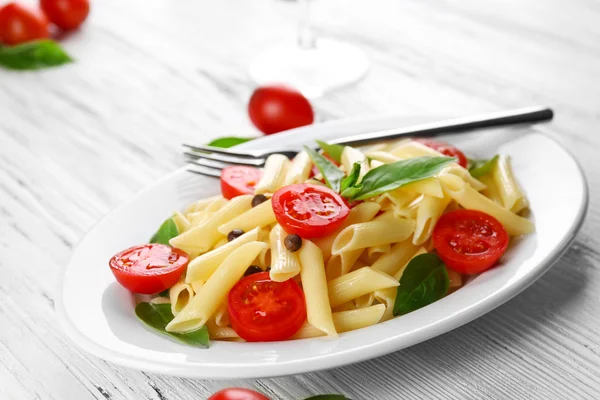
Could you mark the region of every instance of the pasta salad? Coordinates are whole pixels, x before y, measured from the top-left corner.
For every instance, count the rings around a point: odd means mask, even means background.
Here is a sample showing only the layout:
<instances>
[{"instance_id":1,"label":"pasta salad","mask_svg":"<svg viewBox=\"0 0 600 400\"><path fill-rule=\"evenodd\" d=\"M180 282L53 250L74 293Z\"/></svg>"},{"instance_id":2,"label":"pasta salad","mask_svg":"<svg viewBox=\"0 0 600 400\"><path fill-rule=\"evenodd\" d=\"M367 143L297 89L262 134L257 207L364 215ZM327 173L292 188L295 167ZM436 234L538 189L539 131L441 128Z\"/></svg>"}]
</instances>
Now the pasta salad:
<instances>
[{"instance_id":1,"label":"pasta salad","mask_svg":"<svg viewBox=\"0 0 600 400\"><path fill-rule=\"evenodd\" d=\"M208 346L210 340L247 341L275 341L323 336L336 337L341 333L380 323L424 307L459 289L468 276L480 273L498 264L512 237L532 233L535 225L522 215L528 208L527 198L514 177L509 156L497 155L488 160L469 160L454 146L429 139L402 139L359 149L319 142L320 152L307 147L292 160L282 155L270 155L263 170L244 166L226 167L221 176L221 195L198 200L164 222L149 243L127 249L112 257L108 263L118 282L136 295L135 313L142 321L159 331L191 345Z\"/></svg>"}]
</instances>

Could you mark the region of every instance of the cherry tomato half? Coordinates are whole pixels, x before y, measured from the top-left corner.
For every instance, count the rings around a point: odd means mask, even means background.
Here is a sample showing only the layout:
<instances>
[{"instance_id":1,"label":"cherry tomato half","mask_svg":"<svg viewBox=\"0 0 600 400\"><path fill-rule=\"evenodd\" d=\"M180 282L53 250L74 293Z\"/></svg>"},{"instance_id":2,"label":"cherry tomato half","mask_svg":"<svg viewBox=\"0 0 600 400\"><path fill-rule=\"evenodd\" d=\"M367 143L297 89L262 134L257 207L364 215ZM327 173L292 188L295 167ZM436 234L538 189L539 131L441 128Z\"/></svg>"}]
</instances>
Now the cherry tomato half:
<instances>
[{"instance_id":1,"label":"cherry tomato half","mask_svg":"<svg viewBox=\"0 0 600 400\"><path fill-rule=\"evenodd\" d=\"M42 13L33 10L16 3L9 3L0 9L0 42L9 45L15 45L30 41L49 37L49 27L47 19Z\"/></svg>"},{"instance_id":2,"label":"cherry tomato half","mask_svg":"<svg viewBox=\"0 0 600 400\"><path fill-rule=\"evenodd\" d=\"M458 164L467 169L468 162L466 157L463 152L454 146L444 142L431 139L423 138L418 138L414 140L443 154L450 157L456 157L458 160Z\"/></svg>"},{"instance_id":3,"label":"cherry tomato half","mask_svg":"<svg viewBox=\"0 0 600 400\"><path fill-rule=\"evenodd\" d=\"M40 7L50 21L63 30L72 30L77 28L84 22L88 15L90 7L89 0L40 0Z\"/></svg>"},{"instance_id":4,"label":"cherry tomato half","mask_svg":"<svg viewBox=\"0 0 600 400\"><path fill-rule=\"evenodd\" d=\"M250 99L248 107L249 116L254 125L261 131L266 134L271 134L298 127L311 124L314 120L314 114L311 106L308 100L299 92L291 88L283 86L264 86L256 89Z\"/></svg>"},{"instance_id":5,"label":"cherry tomato half","mask_svg":"<svg viewBox=\"0 0 600 400\"><path fill-rule=\"evenodd\" d=\"M227 167L222 170L220 181L222 194L227 200L245 194L250 194L254 193L254 188L260 179L262 174L261 170L257 168L246 166L240 166L236 165Z\"/></svg>"},{"instance_id":6,"label":"cherry tomato half","mask_svg":"<svg viewBox=\"0 0 600 400\"><path fill-rule=\"evenodd\" d=\"M493 217L480 211L460 209L443 214L437 223L432 234L434 246L439 256L449 268L464 274L475 274L480 273L490 268L497 262L507 249L509 237L505 229L500 222Z\"/></svg>"},{"instance_id":7,"label":"cherry tomato half","mask_svg":"<svg viewBox=\"0 0 600 400\"><path fill-rule=\"evenodd\" d=\"M228 298L228 309L231 326L240 337L249 342L286 340L299 330L306 319L306 309L303 291L293 279L289 279L283 282L277 282L270 280L269 271L250 275L242 279L230 290Z\"/></svg>"},{"instance_id":8,"label":"cherry tomato half","mask_svg":"<svg viewBox=\"0 0 600 400\"><path fill-rule=\"evenodd\" d=\"M277 221L288 234L297 234L303 238L313 238L327 236L338 229L349 214L350 208L342 197L327 187L308 184L294 184L282 188L276 191L272 198L272 205Z\"/></svg>"},{"instance_id":9,"label":"cherry tomato half","mask_svg":"<svg viewBox=\"0 0 600 400\"><path fill-rule=\"evenodd\" d=\"M267 397L255 391L249 389L241 388L227 388L213 394L208 400L270 400Z\"/></svg>"},{"instance_id":10,"label":"cherry tomato half","mask_svg":"<svg viewBox=\"0 0 600 400\"><path fill-rule=\"evenodd\" d=\"M109 261L109 265L117 281L131 292L145 294L151 294L163 291L173 286L181 276L184 271L189 259L188 255L181 250L164 244L145 244L129 248L113 256Z\"/></svg>"}]
</instances>

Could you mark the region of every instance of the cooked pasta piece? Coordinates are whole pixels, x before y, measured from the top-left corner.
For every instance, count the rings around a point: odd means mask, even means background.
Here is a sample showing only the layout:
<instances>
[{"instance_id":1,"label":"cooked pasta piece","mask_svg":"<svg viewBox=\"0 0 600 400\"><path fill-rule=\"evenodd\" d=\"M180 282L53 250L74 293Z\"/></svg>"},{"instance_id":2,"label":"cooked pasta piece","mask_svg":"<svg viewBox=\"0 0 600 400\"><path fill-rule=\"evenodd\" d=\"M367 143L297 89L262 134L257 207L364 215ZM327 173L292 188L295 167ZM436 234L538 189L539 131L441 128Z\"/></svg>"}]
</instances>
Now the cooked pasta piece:
<instances>
[{"instance_id":1,"label":"cooked pasta piece","mask_svg":"<svg viewBox=\"0 0 600 400\"><path fill-rule=\"evenodd\" d=\"M197 257L188 264L186 276L186 282L206 281L217 269L220 264L234 251L245 244L258 240L259 228L255 228L232 241L211 251Z\"/></svg>"},{"instance_id":2,"label":"cooked pasta piece","mask_svg":"<svg viewBox=\"0 0 600 400\"><path fill-rule=\"evenodd\" d=\"M385 214L369 222L355 224L347 227L337 236L332 245L332 255L338 255L347 251L382 245L392 243L400 242L408 238L414 232L415 226L414 220L399 218L388 218Z\"/></svg>"},{"instance_id":3,"label":"cooked pasta piece","mask_svg":"<svg viewBox=\"0 0 600 400\"><path fill-rule=\"evenodd\" d=\"M414 245L411 240L406 240L402 242L394 244L390 252L385 254L378 259L371 267L373 270L377 270L387 274L393 276L409 261L418 250L418 246Z\"/></svg>"},{"instance_id":4,"label":"cooked pasta piece","mask_svg":"<svg viewBox=\"0 0 600 400\"><path fill-rule=\"evenodd\" d=\"M226 200L220 195L216 195L218 196L214 196L203 199L201 199L193 203L186 209L186 213L191 213L200 211L204 210L207 206L215 201L220 200Z\"/></svg>"},{"instance_id":5,"label":"cooked pasta piece","mask_svg":"<svg viewBox=\"0 0 600 400\"><path fill-rule=\"evenodd\" d=\"M250 209L252 197L251 195L242 195L231 200L223 207L212 215L202 223L194 227L170 240L170 245L177 248L181 249L189 254L203 253L211 249L215 243L224 237L217 229L218 227Z\"/></svg>"},{"instance_id":6,"label":"cooked pasta piece","mask_svg":"<svg viewBox=\"0 0 600 400\"><path fill-rule=\"evenodd\" d=\"M182 280L181 280L169 289L169 297L171 305L171 310L174 316L176 315L190 302L194 295L194 292L191 285L186 283Z\"/></svg>"},{"instance_id":7,"label":"cooked pasta piece","mask_svg":"<svg viewBox=\"0 0 600 400\"><path fill-rule=\"evenodd\" d=\"M338 306L346 302L357 298L361 296L375 291L381 289L398 286L398 281L386 274L372 269L367 266L356 271L343 275L328 282L328 287L329 299L332 307Z\"/></svg>"},{"instance_id":8,"label":"cooked pasta piece","mask_svg":"<svg viewBox=\"0 0 600 400\"><path fill-rule=\"evenodd\" d=\"M192 285L191 286L194 293L197 293L201 288L204 284L206 282L202 281L195 281L188 284Z\"/></svg>"},{"instance_id":9,"label":"cooked pasta piece","mask_svg":"<svg viewBox=\"0 0 600 400\"><path fill-rule=\"evenodd\" d=\"M271 199L268 200L256 206L241 214L224 224L219 226L218 230L221 234L226 235L231 231L235 229L240 229L243 231L248 231L257 227L264 227L272 224L276 222L275 214L274 214L272 206Z\"/></svg>"},{"instance_id":10,"label":"cooked pasta piece","mask_svg":"<svg viewBox=\"0 0 600 400\"><path fill-rule=\"evenodd\" d=\"M381 319L385 311L385 307L383 304L379 304L368 307L359 309L353 309L345 311L336 312L332 315L334 324L337 332L341 333L363 328L377 324ZM324 336L324 333L307 322L300 329L291 339L297 339L310 338Z\"/></svg>"},{"instance_id":11,"label":"cooked pasta piece","mask_svg":"<svg viewBox=\"0 0 600 400\"><path fill-rule=\"evenodd\" d=\"M227 326L220 326L216 324L212 317L206 323L209 334L210 340L236 340L243 341L231 327Z\"/></svg>"},{"instance_id":12,"label":"cooked pasta piece","mask_svg":"<svg viewBox=\"0 0 600 400\"><path fill-rule=\"evenodd\" d=\"M395 162L400 161L400 158L393 155L388 152L380 151L367 151L366 156L373 160L379 161L385 164L390 164Z\"/></svg>"},{"instance_id":13,"label":"cooked pasta piece","mask_svg":"<svg viewBox=\"0 0 600 400\"><path fill-rule=\"evenodd\" d=\"M288 168L290 163L289 159L285 156L280 154L273 154L268 157L266 161L262 177L255 187L255 193L258 194L273 193L278 189L283 186Z\"/></svg>"},{"instance_id":14,"label":"cooked pasta piece","mask_svg":"<svg viewBox=\"0 0 600 400\"><path fill-rule=\"evenodd\" d=\"M439 178L447 194L455 200L462 206L467 209L472 209L481 211L493 216L504 226L509 235L520 235L534 232L535 227L532 222L502 207L475 190L470 185L466 185L464 181L456 176L448 175Z\"/></svg>"},{"instance_id":15,"label":"cooked pasta piece","mask_svg":"<svg viewBox=\"0 0 600 400\"><path fill-rule=\"evenodd\" d=\"M450 282L449 285L449 289L448 293L451 293L462 287L463 281L462 275L459 273L447 267L446 268Z\"/></svg>"},{"instance_id":16,"label":"cooked pasta piece","mask_svg":"<svg viewBox=\"0 0 600 400\"><path fill-rule=\"evenodd\" d=\"M314 239L314 243L320 248L323 254L324 260L328 260L331 255L331 248L335 239L343 229L351 225L358 223L370 221L375 217L380 209L380 205L373 202L363 202L352 208L349 215L338 230L329 236Z\"/></svg>"},{"instance_id":17,"label":"cooked pasta piece","mask_svg":"<svg viewBox=\"0 0 600 400\"><path fill-rule=\"evenodd\" d=\"M406 191L402 188L401 188L385 193L375 198L375 202L379 203L382 211L393 211L394 216L400 217L411 218L413 213L411 209L411 204L419 197L419 193Z\"/></svg>"},{"instance_id":18,"label":"cooked pasta piece","mask_svg":"<svg viewBox=\"0 0 600 400\"><path fill-rule=\"evenodd\" d=\"M369 265L371 265L373 261L377 259L382 255L387 253L391 251L391 247L390 243L380 245L371 247L369 247L366 252L369 260Z\"/></svg>"},{"instance_id":19,"label":"cooked pasta piece","mask_svg":"<svg viewBox=\"0 0 600 400\"><path fill-rule=\"evenodd\" d=\"M499 155L495 164L492 169L492 176L498 190L499 195L505 208L513 212L518 213L528 207L528 201L515 178L511 166L509 157L505 155Z\"/></svg>"},{"instance_id":20,"label":"cooked pasta piece","mask_svg":"<svg viewBox=\"0 0 600 400\"><path fill-rule=\"evenodd\" d=\"M419 245L427 241L430 237L437 222L451 200L449 196L446 196L441 198L428 196L425 196L418 205L416 219L416 226L412 241L414 245Z\"/></svg>"},{"instance_id":21,"label":"cooked pasta piece","mask_svg":"<svg viewBox=\"0 0 600 400\"><path fill-rule=\"evenodd\" d=\"M329 281L345 274L354 266L361 255L365 249L357 249L353 250L345 251L341 253L336 255L332 255L329 259L327 264L326 269L327 280Z\"/></svg>"},{"instance_id":22,"label":"cooked pasta piece","mask_svg":"<svg viewBox=\"0 0 600 400\"><path fill-rule=\"evenodd\" d=\"M176 210L172 218L176 226L179 233L185 232L185 231L189 229L190 225L191 225L189 221L183 214Z\"/></svg>"},{"instance_id":23,"label":"cooked pasta piece","mask_svg":"<svg viewBox=\"0 0 600 400\"><path fill-rule=\"evenodd\" d=\"M436 178L430 178L422 180L400 187L405 192L411 193L412 192L429 196L440 198L444 197L443 191L438 179Z\"/></svg>"},{"instance_id":24,"label":"cooked pasta piece","mask_svg":"<svg viewBox=\"0 0 600 400\"><path fill-rule=\"evenodd\" d=\"M232 251L205 283L199 291L177 316L165 327L167 331L180 333L194 331L202 327L210 317L214 314L225 299L229 291L239 280L255 258L266 245L260 242L249 242Z\"/></svg>"},{"instance_id":25,"label":"cooked pasta piece","mask_svg":"<svg viewBox=\"0 0 600 400\"><path fill-rule=\"evenodd\" d=\"M354 148L349 146L345 146L341 156L341 164L344 170L348 173L352 170L354 164L357 163L360 165L360 170L358 182L363 179L362 178L369 170L369 163L367 158L363 152Z\"/></svg>"},{"instance_id":26,"label":"cooked pasta piece","mask_svg":"<svg viewBox=\"0 0 600 400\"><path fill-rule=\"evenodd\" d=\"M304 150L296 155L290 164L286 174L285 179L283 185L285 186L293 184L304 183L309 177L312 167L313 163L308 154Z\"/></svg>"},{"instance_id":27,"label":"cooked pasta piece","mask_svg":"<svg viewBox=\"0 0 600 400\"><path fill-rule=\"evenodd\" d=\"M229 318L227 302L227 298L225 298L225 300L220 304L218 308L213 315L216 326L225 327L229 325Z\"/></svg>"},{"instance_id":28,"label":"cooked pasta piece","mask_svg":"<svg viewBox=\"0 0 600 400\"><path fill-rule=\"evenodd\" d=\"M375 300L374 293L369 293L359 297L354 300L356 309L357 308L363 308L371 306Z\"/></svg>"},{"instance_id":29,"label":"cooked pasta piece","mask_svg":"<svg viewBox=\"0 0 600 400\"><path fill-rule=\"evenodd\" d=\"M472 176L466 169L461 166L457 164L452 164L440 172L437 177L450 174L457 176L470 185L474 190L478 191L482 191L486 189L486 185L477 179Z\"/></svg>"},{"instance_id":30,"label":"cooked pasta piece","mask_svg":"<svg viewBox=\"0 0 600 400\"><path fill-rule=\"evenodd\" d=\"M170 299L166 297L158 296L160 297L155 297L150 300L150 303L153 304L171 304Z\"/></svg>"},{"instance_id":31,"label":"cooked pasta piece","mask_svg":"<svg viewBox=\"0 0 600 400\"><path fill-rule=\"evenodd\" d=\"M301 278L306 304L308 322L314 327L331 337L336 337L337 333L332 319L331 306L330 306L326 279L322 254L318 246L308 240L304 240L301 249L298 251L301 268Z\"/></svg>"},{"instance_id":32,"label":"cooked pasta piece","mask_svg":"<svg viewBox=\"0 0 600 400\"><path fill-rule=\"evenodd\" d=\"M281 227L280 225L276 225L273 229L270 234L271 262L270 278L274 281L282 282L295 276L300 273L300 264L296 253L290 252L285 246L284 241L287 234Z\"/></svg>"}]
</instances>

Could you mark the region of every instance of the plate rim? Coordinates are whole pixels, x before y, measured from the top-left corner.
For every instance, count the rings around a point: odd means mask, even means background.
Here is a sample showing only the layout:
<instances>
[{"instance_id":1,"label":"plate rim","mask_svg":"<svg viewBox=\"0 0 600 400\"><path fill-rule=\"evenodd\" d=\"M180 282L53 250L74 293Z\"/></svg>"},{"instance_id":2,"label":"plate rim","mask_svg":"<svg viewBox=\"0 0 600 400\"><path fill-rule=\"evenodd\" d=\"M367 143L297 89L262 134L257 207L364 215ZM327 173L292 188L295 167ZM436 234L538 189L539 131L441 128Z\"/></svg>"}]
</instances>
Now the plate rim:
<instances>
[{"instance_id":1,"label":"plate rim","mask_svg":"<svg viewBox=\"0 0 600 400\"><path fill-rule=\"evenodd\" d=\"M542 135L555 144L571 158L577 169L582 186L582 195L577 214L569 231L565 233L562 241L547 254L534 269L498 293L462 310L461 318L451 318L449 323L440 318L433 326L424 327L409 334L401 341L397 341L392 337L365 346L355 347L319 358L319 364L315 365L310 359L282 361L260 369L270 371L267 373L257 372L250 368L245 369L246 373L240 373L240 366L246 366L251 364L211 363L217 371L195 368L179 364L164 364L158 365L154 362L132 358L122 353L100 345L82 333L68 315L63 300L65 275L81 242L99 225L111 215L145 192L187 169L187 165L180 167L149 185L136 192L131 198L112 209L92 226L82 237L72 251L68 262L62 266L56 287L55 312L59 325L66 336L81 349L97 357L122 366L171 376L206 379L221 379L238 378L245 379L275 377L319 371L349 365L395 352L458 328L490 312L516 296L535 282L554 265L567 250L575 239L583 224L589 208L589 184L585 173L580 163L571 151L556 139L550 129L540 126L530 126L531 131ZM320 126L333 127L358 121L366 123L395 118L400 120L434 115L414 113L410 115L384 114L362 117L345 118L318 124ZM426 327L428 334L424 340L419 333ZM289 134L308 127L302 127L285 132ZM243 143L240 148L247 147ZM225 376L229 372L233 375Z\"/></svg>"}]
</instances>

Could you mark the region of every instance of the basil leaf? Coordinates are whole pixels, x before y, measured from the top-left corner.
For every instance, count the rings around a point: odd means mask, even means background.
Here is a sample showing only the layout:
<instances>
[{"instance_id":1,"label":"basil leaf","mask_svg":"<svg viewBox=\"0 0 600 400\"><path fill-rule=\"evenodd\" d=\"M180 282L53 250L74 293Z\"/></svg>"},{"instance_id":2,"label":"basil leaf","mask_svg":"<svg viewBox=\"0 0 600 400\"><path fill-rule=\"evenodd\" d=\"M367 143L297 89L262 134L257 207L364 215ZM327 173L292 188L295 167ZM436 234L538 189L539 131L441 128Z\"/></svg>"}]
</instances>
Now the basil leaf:
<instances>
[{"instance_id":1,"label":"basil leaf","mask_svg":"<svg viewBox=\"0 0 600 400\"><path fill-rule=\"evenodd\" d=\"M165 329L167 325L174 317L172 313L170 304L154 304L146 302L138 303L135 309L135 313L139 319L152 328L162 333L173 337L185 343L193 346L208 347L209 343L209 335L206 326L203 327L195 331L183 334L167 332Z\"/></svg>"},{"instance_id":2,"label":"basil leaf","mask_svg":"<svg viewBox=\"0 0 600 400\"><path fill-rule=\"evenodd\" d=\"M224 148L228 148L253 140L252 138L232 137L223 137L214 140L207 144L208 146Z\"/></svg>"},{"instance_id":3,"label":"basil leaf","mask_svg":"<svg viewBox=\"0 0 600 400\"><path fill-rule=\"evenodd\" d=\"M152 236L149 242L152 243L158 243L162 244L169 245L169 240L179 235L179 233L176 225L172 218L170 218L163 222L163 223L159 228L157 232Z\"/></svg>"},{"instance_id":4,"label":"basil leaf","mask_svg":"<svg viewBox=\"0 0 600 400\"><path fill-rule=\"evenodd\" d=\"M432 303L444 297L448 291L449 285L449 279L445 265L437 255L433 253L426 253L414 257L409 263L403 273L397 290L397 294L393 310L394 316L407 314Z\"/></svg>"},{"instance_id":5,"label":"basil leaf","mask_svg":"<svg viewBox=\"0 0 600 400\"><path fill-rule=\"evenodd\" d=\"M469 167L469 171L474 178L478 178L487 174L490 173L493 167L497 161L500 155L496 155L490 159L486 160L471 160L471 164Z\"/></svg>"},{"instance_id":6,"label":"basil leaf","mask_svg":"<svg viewBox=\"0 0 600 400\"><path fill-rule=\"evenodd\" d=\"M339 163L341 163L341 157L345 146L333 144L329 144L323 141L317 140L317 143L323 151L327 153L328 156Z\"/></svg>"},{"instance_id":7,"label":"basil leaf","mask_svg":"<svg viewBox=\"0 0 600 400\"><path fill-rule=\"evenodd\" d=\"M333 190L338 193L340 192L341 182L345 177L345 175L340 169L327 159L323 156L307 146L304 146L304 148L312 160L316 165L323 176L328 186Z\"/></svg>"},{"instance_id":8,"label":"basil leaf","mask_svg":"<svg viewBox=\"0 0 600 400\"><path fill-rule=\"evenodd\" d=\"M14 46L0 46L0 65L8 69L21 70L33 70L60 65L74 61L60 46L59 44L51 40L40 40L25 43Z\"/></svg>"},{"instance_id":9,"label":"basil leaf","mask_svg":"<svg viewBox=\"0 0 600 400\"><path fill-rule=\"evenodd\" d=\"M345 396L346 395L336 394L324 394L322 395L318 395L307 398L304 400L351 400Z\"/></svg>"},{"instance_id":10,"label":"basil leaf","mask_svg":"<svg viewBox=\"0 0 600 400\"><path fill-rule=\"evenodd\" d=\"M359 185L348 188L341 195L352 200L364 200L395 189L414 182L429 178L435 175L448 165L456 161L456 158L446 157L434 157L426 156L411 159L401 160L394 163L382 165L366 173Z\"/></svg>"},{"instance_id":11,"label":"basil leaf","mask_svg":"<svg viewBox=\"0 0 600 400\"><path fill-rule=\"evenodd\" d=\"M158 294L158 297L167 297L168 299L169 295L170 291L171 290L167 289L163 291Z\"/></svg>"},{"instance_id":12,"label":"basil leaf","mask_svg":"<svg viewBox=\"0 0 600 400\"><path fill-rule=\"evenodd\" d=\"M354 186L358 180L360 175L361 167L360 163L354 163L349 175L342 180L340 190L342 192L348 188Z\"/></svg>"}]
</instances>

